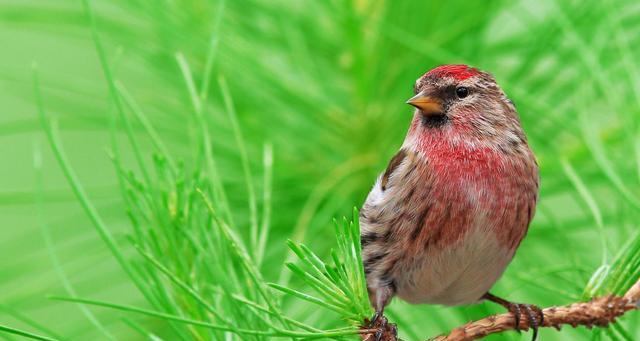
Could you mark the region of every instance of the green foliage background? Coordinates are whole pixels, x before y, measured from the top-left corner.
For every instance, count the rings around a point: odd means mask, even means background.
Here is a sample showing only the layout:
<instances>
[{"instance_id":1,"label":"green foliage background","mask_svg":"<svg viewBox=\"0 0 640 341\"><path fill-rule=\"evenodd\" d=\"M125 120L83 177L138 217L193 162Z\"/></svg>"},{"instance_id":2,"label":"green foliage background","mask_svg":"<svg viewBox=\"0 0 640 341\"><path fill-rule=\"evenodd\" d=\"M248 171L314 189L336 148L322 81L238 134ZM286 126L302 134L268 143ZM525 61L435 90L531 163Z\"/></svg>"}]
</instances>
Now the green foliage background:
<instances>
[{"instance_id":1,"label":"green foliage background","mask_svg":"<svg viewBox=\"0 0 640 341\"><path fill-rule=\"evenodd\" d=\"M204 299L247 328L266 329L272 324L258 319L221 297L220 290L235 290L264 305L255 287L225 288L225 283L253 283L241 256L219 259L235 253L231 243L196 251L189 245L153 248L154 236L136 232L129 218L157 214L156 219L139 223L167 243L182 237L169 234L188 228L196 239L242 240L263 281L278 283L309 293L308 286L283 265L294 258L286 245L286 239L304 243L325 259L336 245L332 217L351 216L353 206L360 206L375 178L401 144L412 111L404 103L415 79L431 67L446 63L466 63L491 72L516 104L541 168L541 201L530 232L494 292L513 300L545 305L563 304L605 292L621 292L638 277L640 183L640 5L634 1L380 1L263 1L145 0L91 1L95 25L114 84L105 79L89 18L81 1L0 0L0 222L0 324L62 339L219 339L233 335L171 324L167 320L49 299L48 295L75 296L147 308L201 320L215 320L194 297L177 290L166 295L179 301L159 303L139 292L94 228L56 161L38 118L32 64L37 64L44 109L57 123L69 163L126 258L151 267L132 245L142 246L182 281L206 294ZM396 300L387 312L408 341L440 334L462 323L502 309L489 304L461 307L411 306ZM279 296L269 287L274 301L287 316L324 330L347 326L340 316L291 295ZM640 315L631 313L614 328L595 332L582 328L540 332L543 340L602 338L635 340L640 338ZM234 236L226 239L222 226L213 238L206 227L212 214L195 191L202 188L216 208L225 207L215 180L217 173L227 196ZM252 234L258 215L261 227L270 226L259 263ZM152 176L146 187L130 185L145 177L129 138L133 137ZM187 219L165 220L159 216L171 211L172 194ZM167 155L184 167L177 173L168 172ZM135 112L142 112L158 136L153 137ZM509 332L491 339L530 338ZM148 200L158 205L136 209L134 204ZM16 340L20 337L0 332L0 339ZM262 161L273 152L273 168ZM166 154L158 153L158 142L166 148ZM109 156L117 149L115 166Z\"/></svg>"}]
</instances>

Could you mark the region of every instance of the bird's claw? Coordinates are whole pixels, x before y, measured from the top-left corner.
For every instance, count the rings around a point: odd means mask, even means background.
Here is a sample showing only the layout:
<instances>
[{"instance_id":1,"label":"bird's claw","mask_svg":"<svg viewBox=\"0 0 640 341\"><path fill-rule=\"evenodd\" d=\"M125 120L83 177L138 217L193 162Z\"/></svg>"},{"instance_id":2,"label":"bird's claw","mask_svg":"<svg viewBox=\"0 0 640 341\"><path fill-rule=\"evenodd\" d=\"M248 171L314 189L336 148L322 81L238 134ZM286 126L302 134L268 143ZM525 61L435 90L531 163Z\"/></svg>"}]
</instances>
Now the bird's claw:
<instances>
[{"instance_id":1,"label":"bird's claw","mask_svg":"<svg viewBox=\"0 0 640 341\"><path fill-rule=\"evenodd\" d=\"M382 341L383 339L384 333L387 326L388 321L386 317L380 313L375 313L377 314L373 317L376 318L375 322L380 322L375 327L377 330L375 334L374 335L374 341Z\"/></svg>"},{"instance_id":2,"label":"bird's claw","mask_svg":"<svg viewBox=\"0 0 640 341\"><path fill-rule=\"evenodd\" d=\"M369 325L368 323L368 328L372 329L376 324L381 317L384 318L383 314L381 312L377 311L376 311L370 320Z\"/></svg>"},{"instance_id":3,"label":"bird's claw","mask_svg":"<svg viewBox=\"0 0 640 341\"><path fill-rule=\"evenodd\" d=\"M523 310L529 325L533 332L532 341L536 341L538 334L538 328L543 325L544 321L544 315L541 309L534 305L526 304L510 303L507 308L510 312L514 315L515 323L514 329L520 334L521 330L520 323Z\"/></svg>"},{"instance_id":4,"label":"bird's claw","mask_svg":"<svg viewBox=\"0 0 640 341\"><path fill-rule=\"evenodd\" d=\"M396 325L392 323L388 323L387 318L380 312L376 312L371 319L367 326L369 329L373 329L377 331L373 334L369 334L373 336L372 341L392 340L397 340L397 329ZM370 340L370 337L365 340Z\"/></svg>"},{"instance_id":5,"label":"bird's claw","mask_svg":"<svg viewBox=\"0 0 640 341\"><path fill-rule=\"evenodd\" d=\"M380 328L381 329L378 329L374 335L374 341L382 341L382 340L384 329Z\"/></svg>"}]
</instances>

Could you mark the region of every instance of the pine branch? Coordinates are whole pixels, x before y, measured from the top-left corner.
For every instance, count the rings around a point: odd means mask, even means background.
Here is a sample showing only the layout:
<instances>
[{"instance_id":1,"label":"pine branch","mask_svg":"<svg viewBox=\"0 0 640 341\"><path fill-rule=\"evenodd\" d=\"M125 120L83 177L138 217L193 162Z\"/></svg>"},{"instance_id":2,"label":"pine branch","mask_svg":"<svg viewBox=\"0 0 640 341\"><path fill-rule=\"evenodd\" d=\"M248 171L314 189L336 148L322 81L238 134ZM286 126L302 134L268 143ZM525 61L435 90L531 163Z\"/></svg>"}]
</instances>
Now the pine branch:
<instances>
[{"instance_id":1,"label":"pine branch","mask_svg":"<svg viewBox=\"0 0 640 341\"><path fill-rule=\"evenodd\" d=\"M569 325L573 327L582 326L589 328L594 326L605 327L630 310L640 309L640 279L622 296L610 295L594 298L587 302L579 302L563 306L554 306L543 309L544 319L543 327L552 327L558 330L564 325ZM453 330L447 335L441 335L430 339L427 341L468 341L480 339L489 335L515 329L515 319L511 313L504 313L486 317L482 319L470 322ZM384 321L381 341L397 341L395 329L395 325ZM374 334L381 326L377 325L367 329L361 329L362 339L366 341L375 339ZM527 331L530 327L527 318L523 316L520 320L520 330Z\"/></svg>"},{"instance_id":2,"label":"pine branch","mask_svg":"<svg viewBox=\"0 0 640 341\"><path fill-rule=\"evenodd\" d=\"M540 327L553 327L559 330L564 325L571 325L572 327L583 326L590 328L594 326L604 327L613 322L628 311L640 308L640 278L622 297L611 295L595 298L587 302L581 302L563 306L556 306L543 309L544 317L544 324ZM447 335L441 335L429 340L431 341L467 341L479 339L489 335L515 329L515 319L511 313L492 315L482 319L470 322L453 330ZM530 326L527 318L521 318L520 323L520 330L528 330Z\"/></svg>"}]
</instances>

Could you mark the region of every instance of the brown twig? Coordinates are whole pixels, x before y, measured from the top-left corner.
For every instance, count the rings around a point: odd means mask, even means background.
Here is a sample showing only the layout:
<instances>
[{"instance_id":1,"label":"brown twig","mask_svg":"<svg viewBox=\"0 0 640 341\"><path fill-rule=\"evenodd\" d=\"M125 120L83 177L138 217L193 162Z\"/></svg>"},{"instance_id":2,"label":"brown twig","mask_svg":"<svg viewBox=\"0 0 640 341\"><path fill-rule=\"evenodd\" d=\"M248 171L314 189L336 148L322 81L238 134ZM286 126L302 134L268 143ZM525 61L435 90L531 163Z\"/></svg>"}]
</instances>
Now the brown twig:
<instances>
[{"instance_id":1,"label":"brown twig","mask_svg":"<svg viewBox=\"0 0 640 341\"><path fill-rule=\"evenodd\" d=\"M638 309L640 302L640 279L622 297L610 295L593 299L587 302L575 303L569 305L543 308L544 320L542 327L553 327L559 330L564 325L569 325L573 327L582 326L589 328L596 326L604 327L611 323L615 322L615 319L630 310ZM515 319L512 314L506 313L491 316L475 321L466 324L453 330L447 335L443 335L430 339L430 341L466 341L479 339L491 334L515 329ZM521 330L528 330L530 326L526 318L521 318L519 326Z\"/></svg>"},{"instance_id":2,"label":"brown twig","mask_svg":"<svg viewBox=\"0 0 640 341\"><path fill-rule=\"evenodd\" d=\"M589 328L595 326L604 327L614 322L617 317L621 316L630 310L640 309L640 279L622 296L609 295L602 297L598 297L586 302L575 303L563 306L556 306L543 309L544 319L543 327L552 327L558 330L564 325L569 325L573 327L582 326ZM487 316L482 319L470 322L453 330L447 335L442 335L429 339L429 341L467 341L476 340L489 335L515 329L515 317L510 313ZM395 334L385 328L382 340L387 341L397 340ZM370 340L376 329L362 329L362 340ZM530 328L528 318L521 318L519 328L525 331Z\"/></svg>"}]
</instances>

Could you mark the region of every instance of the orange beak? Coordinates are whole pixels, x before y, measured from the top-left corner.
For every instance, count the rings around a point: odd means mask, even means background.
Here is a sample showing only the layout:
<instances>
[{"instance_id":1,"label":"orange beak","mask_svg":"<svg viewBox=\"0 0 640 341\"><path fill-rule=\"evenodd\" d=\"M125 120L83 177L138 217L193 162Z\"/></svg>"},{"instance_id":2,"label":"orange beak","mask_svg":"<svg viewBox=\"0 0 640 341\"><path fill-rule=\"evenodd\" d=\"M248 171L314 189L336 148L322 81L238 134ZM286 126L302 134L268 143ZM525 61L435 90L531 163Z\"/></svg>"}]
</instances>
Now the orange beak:
<instances>
[{"instance_id":1,"label":"orange beak","mask_svg":"<svg viewBox=\"0 0 640 341\"><path fill-rule=\"evenodd\" d=\"M420 110L422 114L427 116L442 115L443 113L443 109L441 101L425 94L422 92L409 99L406 103L411 105L415 107Z\"/></svg>"}]
</instances>

